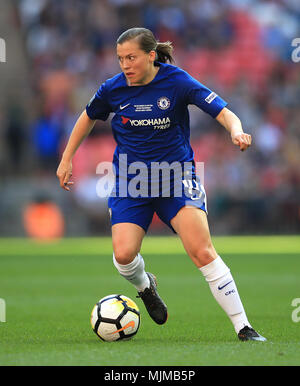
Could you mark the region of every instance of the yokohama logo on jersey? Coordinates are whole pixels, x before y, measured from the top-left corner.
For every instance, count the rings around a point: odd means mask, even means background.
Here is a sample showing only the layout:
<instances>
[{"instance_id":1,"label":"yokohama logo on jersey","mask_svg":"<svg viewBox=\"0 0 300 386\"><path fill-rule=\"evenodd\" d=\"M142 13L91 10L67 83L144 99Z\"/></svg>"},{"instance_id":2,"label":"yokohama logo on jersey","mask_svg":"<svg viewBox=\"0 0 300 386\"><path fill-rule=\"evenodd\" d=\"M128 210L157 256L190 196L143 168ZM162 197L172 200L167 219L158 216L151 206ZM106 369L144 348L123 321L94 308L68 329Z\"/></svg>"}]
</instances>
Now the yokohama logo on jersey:
<instances>
[{"instance_id":1,"label":"yokohama logo on jersey","mask_svg":"<svg viewBox=\"0 0 300 386\"><path fill-rule=\"evenodd\" d=\"M125 124L129 121L130 121L131 126L153 126L153 129L159 129L161 130L169 128L171 122L169 117L159 118L150 119L132 120L128 118L122 116L122 123Z\"/></svg>"}]
</instances>

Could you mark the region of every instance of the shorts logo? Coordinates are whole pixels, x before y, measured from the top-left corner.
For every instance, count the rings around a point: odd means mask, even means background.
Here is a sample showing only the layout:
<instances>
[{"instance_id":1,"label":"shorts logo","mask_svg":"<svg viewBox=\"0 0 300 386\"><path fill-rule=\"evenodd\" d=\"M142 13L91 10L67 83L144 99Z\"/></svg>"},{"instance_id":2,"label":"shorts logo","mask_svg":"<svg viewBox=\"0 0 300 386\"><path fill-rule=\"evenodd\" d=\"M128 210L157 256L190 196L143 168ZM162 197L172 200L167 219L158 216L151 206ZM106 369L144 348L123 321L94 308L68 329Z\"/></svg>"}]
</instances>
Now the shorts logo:
<instances>
[{"instance_id":1,"label":"shorts logo","mask_svg":"<svg viewBox=\"0 0 300 386\"><path fill-rule=\"evenodd\" d=\"M170 106L170 100L166 97L162 97L158 99L157 104L160 109L165 110L169 108Z\"/></svg>"}]
</instances>

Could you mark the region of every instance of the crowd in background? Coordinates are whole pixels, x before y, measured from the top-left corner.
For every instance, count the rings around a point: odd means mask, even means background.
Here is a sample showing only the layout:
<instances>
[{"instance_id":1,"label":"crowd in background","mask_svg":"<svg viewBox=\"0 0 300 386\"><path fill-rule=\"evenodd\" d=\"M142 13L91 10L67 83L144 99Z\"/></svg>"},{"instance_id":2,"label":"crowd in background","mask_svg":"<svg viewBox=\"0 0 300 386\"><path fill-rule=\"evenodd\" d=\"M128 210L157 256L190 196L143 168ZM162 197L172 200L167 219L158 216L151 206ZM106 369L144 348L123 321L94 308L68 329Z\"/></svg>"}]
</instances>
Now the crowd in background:
<instances>
[{"instance_id":1,"label":"crowd in background","mask_svg":"<svg viewBox=\"0 0 300 386\"><path fill-rule=\"evenodd\" d=\"M19 23L24 39L24 49L31 67L30 80L34 97L32 114L27 119L18 119L21 115L26 117L26 112L18 113L22 106L12 106L7 113L6 139L15 173L25 167L19 157L26 142L30 144L32 157L36 160L31 172L54 176L61 152L76 120L102 82L120 71L115 51L115 41L124 30L138 25L151 29L158 40L173 42L175 63L226 100L230 109L240 117L244 130L253 136L253 146L244 154L231 144L230 135L217 122L194 106L190 106L192 143L196 160L204 162L205 187L208 195L208 210L217 220L220 232L298 232L300 228L300 65L291 60L293 38L300 37L300 8L297 0L260 1L248 0L61 0L19 0L18 5ZM111 161L115 145L108 122L99 121L74 158L74 203L92 217L105 207L96 194L95 186L97 182L96 165L102 161Z\"/></svg>"}]
</instances>

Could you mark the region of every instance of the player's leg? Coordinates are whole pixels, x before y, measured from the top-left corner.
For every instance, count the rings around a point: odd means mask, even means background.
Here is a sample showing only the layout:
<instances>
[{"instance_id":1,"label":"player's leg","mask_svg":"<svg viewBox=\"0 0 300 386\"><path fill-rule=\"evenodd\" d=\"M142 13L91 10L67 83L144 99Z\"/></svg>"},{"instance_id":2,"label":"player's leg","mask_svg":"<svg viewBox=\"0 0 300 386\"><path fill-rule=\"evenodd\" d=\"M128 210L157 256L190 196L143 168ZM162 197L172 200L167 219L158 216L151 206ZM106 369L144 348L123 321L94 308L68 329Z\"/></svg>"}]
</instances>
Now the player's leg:
<instances>
[{"instance_id":1,"label":"player's leg","mask_svg":"<svg viewBox=\"0 0 300 386\"><path fill-rule=\"evenodd\" d=\"M114 254L113 255L113 261L115 266L121 275L133 284L138 291L142 291L146 288L150 286L150 282L148 276L145 271L145 264L140 252L142 241L146 231L141 227L133 223L117 223L112 226L112 241Z\"/></svg>"},{"instance_id":2,"label":"player's leg","mask_svg":"<svg viewBox=\"0 0 300 386\"><path fill-rule=\"evenodd\" d=\"M153 216L153 210L149 204L149 200L141 198L137 199L129 197L110 197L108 203L110 209L112 230L113 257L113 261L120 274L134 285L138 291L143 291L145 288L150 286L150 282L148 276L144 270L145 264L140 252L142 241L148 228Z\"/></svg>"},{"instance_id":3,"label":"player's leg","mask_svg":"<svg viewBox=\"0 0 300 386\"><path fill-rule=\"evenodd\" d=\"M112 237L114 253L113 259L114 261L114 265L122 276L133 284L138 291L138 294L144 303L147 310L151 318L158 324L162 324L166 322L168 316L166 305L160 297L156 289L157 285L155 275L145 271L145 264L143 258L139 252L141 247L142 241L146 231L138 225L131 223L118 223L112 226Z\"/></svg>"},{"instance_id":4,"label":"player's leg","mask_svg":"<svg viewBox=\"0 0 300 386\"><path fill-rule=\"evenodd\" d=\"M134 285L138 292L138 296L142 299L149 314L154 321L159 324L163 324L167 319L167 308L156 290L157 285L155 275L145 271L145 264L143 258L140 253L141 246L143 238L152 220L154 210L150 199L135 198L120 198L110 197L109 202L109 206L111 210L112 238L114 254L113 258L114 264L120 274Z\"/></svg>"},{"instance_id":5,"label":"player's leg","mask_svg":"<svg viewBox=\"0 0 300 386\"><path fill-rule=\"evenodd\" d=\"M230 270L217 253L212 243L207 219L207 215L203 210L193 207L189 207L185 206L179 210L175 217L171 219L170 223L181 239L184 247L190 257L203 274L210 287L213 296L229 317L238 335L241 340L265 340L253 330L248 320L234 280L231 274ZM244 335L240 332L243 331Z\"/></svg>"},{"instance_id":6,"label":"player's leg","mask_svg":"<svg viewBox=\"0 0 300 386\"><path fill-rule=\"evenodd\" d=\"M209 230L206 213L204 211L194 207L186 206L179 210L175 217L174 216L170 222L171 224L180 238L187 253L193 261L195 265L199 268L208 264L218 257L217 253L212 243Z\"/></svg>"}]
</instances>

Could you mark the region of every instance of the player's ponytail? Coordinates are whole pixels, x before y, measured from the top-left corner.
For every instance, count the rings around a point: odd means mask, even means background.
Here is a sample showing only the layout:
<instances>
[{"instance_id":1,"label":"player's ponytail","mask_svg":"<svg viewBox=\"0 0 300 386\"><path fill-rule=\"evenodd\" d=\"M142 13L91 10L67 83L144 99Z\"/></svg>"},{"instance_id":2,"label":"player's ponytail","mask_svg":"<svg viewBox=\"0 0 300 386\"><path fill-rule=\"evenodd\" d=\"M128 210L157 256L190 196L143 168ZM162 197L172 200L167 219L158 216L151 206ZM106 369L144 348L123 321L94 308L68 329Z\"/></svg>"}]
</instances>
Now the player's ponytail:
<instances>
[{"instance_id":1,"label":"player's ponytail","mask_svg":"<svg viewBox=\"0 0 300 386\"><path fill-rule=\"evenodd\" d=\"M158 42L155 38L153 34L149 29L143 28L131 28L121 34L117 40L117 44L121 44L128 40L135 39L137 40L139 44L141 49L147 53L153 50L156 52L156 59L158 62L165 63L168 61L171 63L175 62L172 55L173 49L172 43L170 41L164 42Z\"/></svg>"},{"instance_id":2,"label":"player's ponytail","mask_svg":"<svg viewBox=\"0 0 300 386\"><path fill-rule=\"evenodd\" d=\"M174 61L172 54L173 50L173 47L171 42L169 41L165 42L158 42L156 47L157 59L158 62L165 63L168 61L171 63L175 62Z\"/></svg>"}]
</instances>

